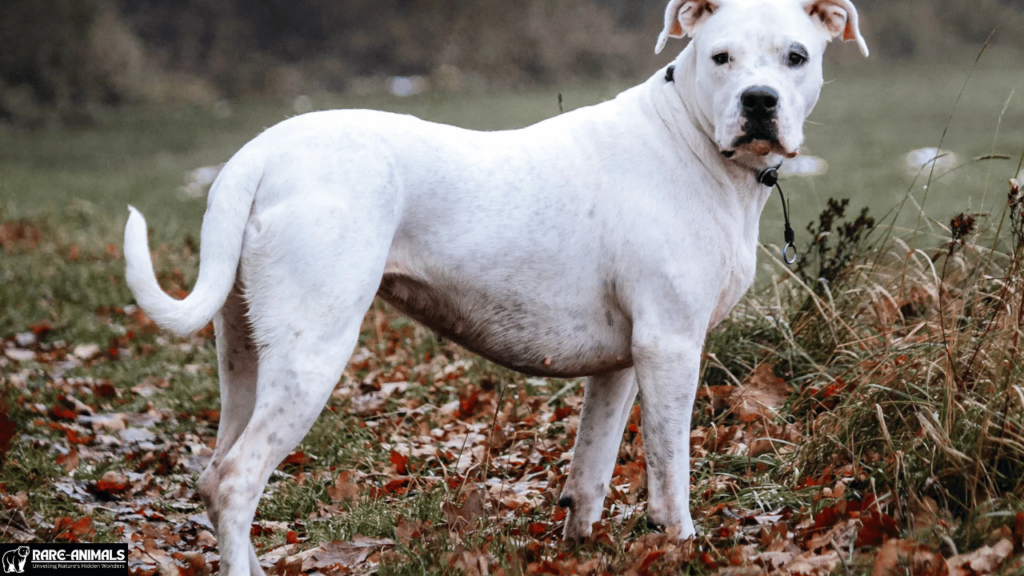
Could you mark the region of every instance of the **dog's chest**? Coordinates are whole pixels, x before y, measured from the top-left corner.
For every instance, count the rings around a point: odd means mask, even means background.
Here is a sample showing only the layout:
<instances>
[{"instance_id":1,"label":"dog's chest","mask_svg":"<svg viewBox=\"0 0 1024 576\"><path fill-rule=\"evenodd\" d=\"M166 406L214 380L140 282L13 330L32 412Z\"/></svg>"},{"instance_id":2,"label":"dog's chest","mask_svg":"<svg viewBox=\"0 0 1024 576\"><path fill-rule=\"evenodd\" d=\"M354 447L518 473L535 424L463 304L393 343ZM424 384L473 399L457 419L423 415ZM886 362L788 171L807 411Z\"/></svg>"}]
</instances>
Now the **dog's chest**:
<instances>
[{"instance_id":1,"label":"dog's chest","mask_svg":"<svg viewBox=\"0 0 1024 576\"><path fill-rule=\"evenodd\" d=\"M720 271L722 280L712 311L709 329L713 328L726 318L752 284L756 270L756 243L741 236L725 253L721 260L722 264Z\"/></svg>"},{"instance_id":2,"label":"dog's chest","mask_svg":"<svg viewBox=\"0 0 1024 576\"><path fill-rule=\"evenodd\" d=\"M497 290L451 281L427 281L402 274L385 273L377 294L395 307L443 336L499 364L525 373L542 376L569 377L608 372L633 365L630 347L631 323L614 304L601 298L588 297L586 289L580 290L578 298L563 294L561 298L539 300L509 289Z\"/></svg>"}]
</instances>

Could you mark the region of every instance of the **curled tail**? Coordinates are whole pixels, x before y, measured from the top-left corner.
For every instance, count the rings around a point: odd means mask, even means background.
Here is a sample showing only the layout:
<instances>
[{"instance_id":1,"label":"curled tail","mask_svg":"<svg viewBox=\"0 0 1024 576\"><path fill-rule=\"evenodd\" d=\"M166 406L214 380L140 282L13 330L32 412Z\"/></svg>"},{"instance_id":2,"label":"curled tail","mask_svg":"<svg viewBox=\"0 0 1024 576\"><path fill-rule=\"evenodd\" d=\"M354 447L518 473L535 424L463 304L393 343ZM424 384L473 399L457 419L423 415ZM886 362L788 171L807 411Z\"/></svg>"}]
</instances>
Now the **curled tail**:
<instances>
[{"instance_id":1,"label":"curled tail","mask_svg":"<svg viewBox=\"0 0 1024 576\"><path fill-rule=\"evenodd\" d=\"M247 163L236 158L226 166L211 189L201 232L200 267L197 282L190 294L183 300L174 299L161 289L155 274L149 251L146 222L140 212L131 206L125 231L124 250L127 283L140 307L157 325L181 335L191 334L206 325L222 307L235 281L245 229L260 176L260 172L247 169Z\"/></svg>"}]
</instances>

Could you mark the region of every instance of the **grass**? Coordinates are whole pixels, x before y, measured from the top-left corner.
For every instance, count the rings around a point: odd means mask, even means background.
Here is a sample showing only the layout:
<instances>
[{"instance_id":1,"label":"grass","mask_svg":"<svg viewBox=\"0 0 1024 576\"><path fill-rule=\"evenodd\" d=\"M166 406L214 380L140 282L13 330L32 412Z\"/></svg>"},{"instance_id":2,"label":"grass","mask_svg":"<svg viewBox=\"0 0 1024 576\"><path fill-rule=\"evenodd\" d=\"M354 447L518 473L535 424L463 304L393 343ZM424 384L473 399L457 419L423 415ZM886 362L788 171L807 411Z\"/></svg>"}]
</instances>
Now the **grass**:
<instances>
[{"instance_id":1,"label":"grass","mask_svg":"<svg viewBox=\"0 0 1024 576\"><path fill-rule=\"evenodd\" d=\"M707 573L726 567L770 566L766 552L798 554L781 546L789 538L809 560L833 554L832 569L866 574L884 538L912 541L949 558L1008 537L1019 549L1024 532L1024 447L1020 360L1022 249L1019 213L1007 209L1006 180L1016 174L1024 140L1024 104L1010 94L1022 87L1002 55L992 53L972 71L970 59L946 68L908 64L834 67L808 129L805 151L830 162L827 175L784 180L806 266L794 274L764 249L758 283L709 342L694 426L704 440L694 447L693 507L704 534L694 549L683 549L643 527L642 424L634 420L624 439L607 520L592 543L567 551L556 541L560 519L554 503L561 486L581 394L578 383L530 379L487 364L377 304L366 318L355 359L315 427L275 476L259 507L255 540L261 554L294 541L299 548L360 535L395 540L395 545L376 557L381 574L478 573L481 557L493 572ZM198 268L196 241L205 203L180 192L187 171L222 162L260 130L294 113L286 102L232 102L230 117L195 107L112 111L87 130L6 134L0 140L0 219L9 238L0 253L0 336L9 350L20 334L39 332L32 361L0 358L0 405L14 429L0 474L5 523L21 511L37 539L68 539L59 518L94 517L92 539L138 541L139 521L111 503L173 519L182 550L213 550L187 518L200 510L193 490L199 464L213 442L219 409L212 338L208 331L183 341L167 337L131 309L132 298L121 278L120 239L129 202L150 216L156 265L165 289L189 289ZM518 127L558 113L556 89L498 94L422 95L411 98L312 96L314 107L375 107L479 129ZM946 127L944 146L969 162L950 177L914 180L902 163L907 151L937 144ZM78 401L97 414L146 415L153 444L102 444L114 432L83 425ZM783 383L785 399L774 414L740 417L728 394L766 379ZM863 206L880 220L823 283L819 264L836 255L843 222L853 222ZM622 87L563 89L567 109L607 99ZM762 219L762 241L779 244L782 212L773 200ZM99 481L112 471L136 474L127 493L98 494ZM959 213L982 213L963 243L951 244L950 218ZM485 487L487 515L470 515L466 498ZM831 197L852 199L842 216L833 207L830 227L821 220ZM385 385L401 381L409 388L374 400ZM99 354L75 359L82 344L98 344ZM356 497L338 497L350 473ZM140 537L174 550L169 536ZM996 152L1014 160L969 161ZM68 485L93 495L69 497ZM457 529L462 513L474 527ZM826 227L832 235L811 244Z\"/></svg>"}]
</instances>

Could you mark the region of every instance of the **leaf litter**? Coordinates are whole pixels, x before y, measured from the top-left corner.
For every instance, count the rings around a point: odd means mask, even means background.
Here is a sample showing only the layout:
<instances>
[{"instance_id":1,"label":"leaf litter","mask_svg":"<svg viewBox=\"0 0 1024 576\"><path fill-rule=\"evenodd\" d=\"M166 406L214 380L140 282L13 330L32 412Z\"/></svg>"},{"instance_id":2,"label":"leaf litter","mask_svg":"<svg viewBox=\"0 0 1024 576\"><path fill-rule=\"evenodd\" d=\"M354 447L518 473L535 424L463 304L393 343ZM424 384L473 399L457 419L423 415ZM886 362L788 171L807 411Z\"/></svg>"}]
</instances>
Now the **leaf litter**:
<instances>
[{"instance_id":1,"label":"leaf litter","mask_svg":"<svg viewBox=\"0 0 1024 576\"><path fill-rule=\"evenodd\" d=\"M675 574L681 571L730 574L828 574L858 566L873 573L987 574L1020 568L1024 514L967 553L945 553L909 538L911 530L955 530L954 522L930 501L870 490L866 472L846 463L809 478L786 468L782 457L813 433L814 413L801 420L786 412L792 403L810 395L821 405L849 388L843 382L800 388L789 383L781 366L766 359L733 385L702 385L691 440L694 469L692 500L694 520L704 531L693 541L679 542L675 533L652 533L645 527L646 481L642 419L637 405L631 413L609 491L604 518L595 525L592 541L572 548L559 540L565 512L555 504L571 459L584 383L537 380L499 369L438 338L377 303L365 319L360 342L321 419L336 419L332 432L341 437L358 428L354 460L344 462L317 448L322 439L309 438L287 457L273 477L263 501L300 514L258 513L251 530L263 568L272 575L397 573L414 558L432 558L430 571L469 574ZM115 335L103 340L68 342L50 336L61 318L47 317L3 337L0 373L6 404L0 414L0 462L10 470L0 488L2 538L8 542L105 540L129 543L132 574L210 575L219 567L214 531L195 492L195 481L212 453L218 420L211 328L183 341L167 340L135 306L126 303L89 311ZM46 241L44 227L21 221L0 224L0 241L7 252L29 253ZM335 530L333 522L375 506L384 511L382 526ZM93 261L76 245L59 251L76 267ZM313 485L314 502L289 506L288 495ZM170 348L156 372L131 369ZM161 277L180 292L189 282L176 270ZM30 453L46 455L48 464L21 462ZM434 509L416 512L416 501L433 498ZM107 247L99 258L121 258ZM183 385L193 396L179 399Z\"/></svg>"}]
</instances>

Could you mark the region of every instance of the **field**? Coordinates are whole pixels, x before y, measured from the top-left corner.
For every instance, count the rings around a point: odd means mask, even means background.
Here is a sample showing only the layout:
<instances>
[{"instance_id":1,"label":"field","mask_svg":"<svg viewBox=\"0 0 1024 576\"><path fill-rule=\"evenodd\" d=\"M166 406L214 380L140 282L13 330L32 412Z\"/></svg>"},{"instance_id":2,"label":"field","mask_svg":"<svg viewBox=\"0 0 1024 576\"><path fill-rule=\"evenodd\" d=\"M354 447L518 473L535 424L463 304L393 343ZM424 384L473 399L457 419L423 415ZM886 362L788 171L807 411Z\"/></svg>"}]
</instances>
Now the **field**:
<instances>
[{"instance_id":1,"label":"field","mask_svg":"<svg viewBox=\"0 0 1024 576\"><path fill-rule=\"evenodd\" d=\"M1000 54L964 55L963 61L942 67L911 64L833 66L809 127L804 152L828 160L826 175L783 179L804 259L793 273L779 264L774 247L781 239L781 208L773 197L762 219L759 281L725 324L709 336L693 435L693 514L703 535L687 545L645 528L642 424L636 411L626 432L604 520L592 542L570 549L558 540L563 514L555 504L569 462L583 382L527 378L488 364L376 303L367 317L354 359L313 430L273 476L251 531L267 569L276 573L486 574L867 573L1020 573L1024 534L1024 372L1018 350L1023 310L1021 205L1009 206L1007 180L1020 172L1024 127L1019 64ZM187 293L197 273L199 228L206 198L185 189L186 173L220 163L261 130L296 112L293 102L247 101L205 109L186 107L99 112L94 126L42 133L0 132L0 333L4 350L0 358L0 541L129 541L135 573L204 574L216 569L216 547L194 488L216 433L219 410L212 329L182 340L160 332L136 307L124 283L120 241L129 202L149 217L154 261L165 290ZM512 129L559 113L559 92L566 110L608 99L623 85L484 94L344 97L311 94L311 108L374 107L478 129ZM904 163L907 152L941 142L963 165L948 174L913 173Z\"/></svg>"}]
</instances>

